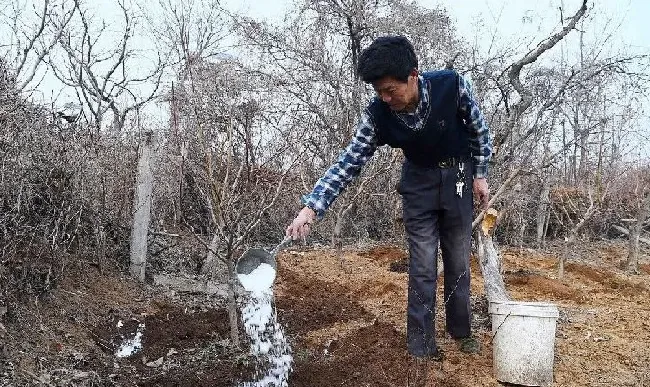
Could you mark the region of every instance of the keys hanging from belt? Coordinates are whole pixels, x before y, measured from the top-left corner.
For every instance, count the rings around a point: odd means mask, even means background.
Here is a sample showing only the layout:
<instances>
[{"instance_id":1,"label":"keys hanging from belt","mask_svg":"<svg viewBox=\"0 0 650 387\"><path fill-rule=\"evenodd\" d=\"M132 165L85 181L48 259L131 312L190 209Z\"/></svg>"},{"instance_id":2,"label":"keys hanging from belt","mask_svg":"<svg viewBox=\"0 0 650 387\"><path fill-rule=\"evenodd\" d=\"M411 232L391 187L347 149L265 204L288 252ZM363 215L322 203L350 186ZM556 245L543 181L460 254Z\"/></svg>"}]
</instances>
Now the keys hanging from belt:
<instances>
[{"instance_id":1,"label":"keys hanging from belt","mask_svg":"<svg viewBox=\"0 0 650 387\"><path fill-rule=\"evenodd\" d=\"M456 196L457 194L459 198L462 198L464 185L466 184L464 182L465 180L464 163L459 161L458 166L457 178L456 187Z\"/></svg>"}]
</instances>

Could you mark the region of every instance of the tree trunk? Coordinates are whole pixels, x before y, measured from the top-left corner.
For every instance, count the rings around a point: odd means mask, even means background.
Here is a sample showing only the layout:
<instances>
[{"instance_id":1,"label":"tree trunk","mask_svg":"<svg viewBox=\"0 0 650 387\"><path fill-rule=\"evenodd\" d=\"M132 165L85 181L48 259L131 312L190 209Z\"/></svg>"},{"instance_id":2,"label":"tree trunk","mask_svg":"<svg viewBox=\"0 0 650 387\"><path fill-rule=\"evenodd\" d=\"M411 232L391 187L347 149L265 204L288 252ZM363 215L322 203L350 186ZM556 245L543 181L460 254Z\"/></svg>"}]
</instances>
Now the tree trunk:
<instances>
[{"instance_id":1,"label":"tree trunk","mask_svg":"<svg viewBox=\"0 0 650 387\"><path fill-rule=\"evenodd\" d=\"M566 261L571 250L578 238L579 233L582 228L593 216L597 212L598 208L593 199L591 191L589 191L589 195L590 205L583 216L577 224L569 231L567 236L565 240L566 241L563 253L560 255L558 265L558 275L559 279L562 279L564 274L564 265ZM599 205L602 201L598 200Z\"/></svg>"},{"instance_id":2,"label":"tree trunk","mask_svg":"<svg viewBox=\"0 0 650 387\"><path fill-rule=\"evenodd\" d=\"M97 260L97 266L100 273L103 274L104 262L106 258L106 233L102 224L100 224L97 229L96 234L96 238L97 248L96 252Z\"/></svg>"},{"instance_id":3,"label":"tree trunk","mask_svg":"<svg viewBox=\"0 0 650 387\"><path fill-rule=\"evenodd\" d=\"M550 222L551 215L551 211L549 210L547 213L544 225L544 229L542 241L543 245L545 245L545 240L546 236L548 233L548 229ZM550 210L550 202L549 204L549 208Z\"/></svg>"},{"instance_id":4,"label":"tree trunk","mask_svg":"<svg viewBox=\"0 0 650 387\"><path fill-rule=\"evenodd\" d=\"M345 218L346 211L343 210L336 213L336 219L335 224L332 235L332 246L335 250L337 258L342 269L345 269L345 260L343 256L342 249L342 243L341 236Z\"/></svg>"},{"instance_id":5,"label":"tree trunk","mask_svg":"<svg viewBox=\"0 0 650 387\"><path fill-rule=\"evenodd\" d=\"M336 215L335 225L333 230L332 237L332 247L338 250L342 248L342 244L341 237L342 231L344 224L344 218L343 211L339 211Z\"/></svg>"},{"instance_id":6,"label":"tree trunk","mask_svg":"<svg viewBox=\"0 0 650 387\"><path fill-rule=\"evenodd\" d=\"M605 144L605 127L601 128L599 145L598 150L598 159L596 168L596 182L595 180L597 196L601 197L605 188L603 185L603 163ZM603 117L607 117L606 100L605 96L603 96Z\"/></svg>"},{"instance_id":7,"label":"tree trunk","mask_svg":"<svg viewBox=\"0 0 650 387\"><path fill-rule=\"evenodd\" d=\"M144 140L141 147L141 153L138 165L138 174L136 179L135 200L135 211L133 217L133 222L131 235L130 256L130 269L131 275L144 282L147 251L147 239L151 213L153 181L152 166L152 152L153 132L146 132L144 135Z\"/></svg>"},{"instance_id":8,"label":"tree trunk","mask_svg":"<svg viewBox=\"0 0 650 387\"><path fill-rule=\"evenodd\" d=\"M563 162L564 170L563 176L565 177L565 184L569 185L571 184L570 171L570 164L568 163L569 157L569 148L567 139L567 135L566 120L562 119L562 152L563 156L562 157Z\"/></svg>"},{"instance_id":9,"label":"tree trunk","mask_svg":"<svg viewBox=\"0 0 650 387\"><path fill-rule=\"evenodd\" d=\"M228 294L228 301L227 306L230 326L231 336L231 340L234 347L238 347L240 346L238 313L238 309L236 301L235 290L235 281L237 281L235 271L234 262L230 259L228 282L229 287Z\"/></svg>"},{"instance_id":10,"label":"tree trunk","mask_svg":"<svg viewBox=\"0 0 650 387\"><path fill-rule=\"evenodd\" d=\"M332 236L332 245L336 250L337 256L342 268L344 268L345 262L342 251L342 243L341 236L347 215L354 204L354 200L348 205L346 206L337 213L336 214L336 220Z\"/></svg>"},{"instance_id":11,"label":"tree trunk","mask_svg":"<svg viewBox=\"0 0 650 387\"><path fill-rule=\"evenodd\" d=\"M488 209L485 214L480 227L476 232L478 247L478 255L480 267L484 280L484 286L486 295L488 302L497 301L504 301L511 300L505 288L505 284L501 272L501 261L491 236L492 230L496 226L497 216L496 210L492 209Z\"/></svg>"},{"instance_id":12,"label":"tree trunk","mask_svg":"<svg viewBox=\"0 0 650 387\"><path fill-rule=\"evenodd\" d=\"M501 262L497 251L494 245L492 238L489 234L485 234L480 229L476 231L478 246L478 254L481 271L484 279L484 286L486 295L488 302L497 301L504 301L511 300L505 288L505 284L501 272Z\"/></svg>"},{"instance_id":13,"label":"tree trunk","mask_svg":"<svg viewBox=\"0 0 650 387\"><path fill-rule=\"evenodd\" d=\"M523 211L513 211L514 213L513 219L515 226L515 236L514 245L520 248L523 248L526 230L527 224L526 226L526 221L525 216ZM523 206L523 201L517 199L516 206Z\"/></svg>"},{"instance_id":14,"label":"tree trunk","mask_svg":"<svg viewBox=\"0 0 650 387\"><path fill-rule=\"evenodd\" d=\"M579 127L580 124L578 107L575 107L574 110L573 120L572 124L573 128L573 137L575 140L573 146L573 150L571 158L571 174L572 180L571 182L573 186L578 186L578 171L579 167L578 152L580 145L579 141L581 137L581 133Z\"/></svg>"},{"instance_id":15,"label":"tree trunk","mask_svg":"<svg viewBox=\"0 0 650 387\"><path fill-rule=\"evenodd\" d=\"M642 228L643 221L637 218L635 222L631 225L629 235L629 250L627 260L627 271L633 273L638 273L638 262L639 240Z\"/></svg>"},{"instance_id":16,"label":"tree trunk","mask_svg":"<svg viewBox=\"0 0 650 387\"><path fill-rule=\"evenodd\" d=\"M568 259L577 238L577 228L573 229L575 230L571 230L569 235L566 240L563 250L559 257L558 264L558 278L563 280L565 269L565 264Z\"/></svg>"},{"instance_id":17,"label":"tree trunk","mask_svg":"<svg viewBox=\"0 0 650 387\"><path fill-rule=\"evenodd\" d=\"M574 138L579 138L575 145L580 147L580 159L579 164L574 161L574 167L577 167L575 182L576 186L580 182L584 181L586 174L588 150L587 144L589 135L589 129L586 127L582 128L579 124L584 123L587 127L586 123L583 104L585 100L589 98L583 84L580 84L576 93L577 101L575 109L574 124L574 132L577 136L574 135ZM580 36L580 70L584 71L584 30L579 28ZM576 155L574 146L574 148L574 158ZM584 25L584 19L581 24Z\"/></svg>"},{"instance_id":18,"label":"tree trunk","mask_svg":"<svg viewBox=\"0 0 650 387\"><path fill-rule=\"evenodd\" d=\"M627 271L633 273L639 273L638 259L639 245L640 237L644 222L650 214L650 194L643 198L638 208L636 216L636 220L632 226L631 224L629 235L629 250L627 262Z\"/></svg>"},{"instance_id":19,"label":"tree trunk","mask_svg":"<svg viewBox=\"0 0 650 387\"><path fill-rule=\"evenodd\" d=\"M184 189L185 171L185 167L188 156L188 141L180 141L180 162L179 171L178 190L177 207L175 212L174 221L175 219L174 226L180 223L183 224L184 213L183 209L184 195L185 187Z\"/></svg>"},{"instance_id":20,"label":"tree trunk","mask_svg":"<svg viewBox=\"0 0 650 387\"><path fill-rule=\"evenodd\" d=\"M218 257L216 253L218 246L219 237L218 239L218 233L215 233L208 247L208 251L205 259L201 268L201 274L205 274L214 273L216 269L218 262Z\"/></svg>"},{"instance_id":21,"label":"tree trunk","mask_svg":"<svg viewBox=\"0 0 650 387\"><path fill-rule=\"evenodd\" d=\"M566 244L561 255L558 261L558 277L559 279L563 279L564 273L564 268L565 258L568 253L569 250L567 245Z\"/></svg>"},{"instance_id":22,"label":"tree trunk","mask_svg":"<svg viewBox=\"0 0 650 387\"><path fill-rule=\"evenodd\" d=\"M546 220L548 216L550 205L550 181L547 177L542 184L542 188L539 199L539 204L537 209L536 224L536 243L538 247L542 247L545 237Z\"/></svg>"}]
</instances>

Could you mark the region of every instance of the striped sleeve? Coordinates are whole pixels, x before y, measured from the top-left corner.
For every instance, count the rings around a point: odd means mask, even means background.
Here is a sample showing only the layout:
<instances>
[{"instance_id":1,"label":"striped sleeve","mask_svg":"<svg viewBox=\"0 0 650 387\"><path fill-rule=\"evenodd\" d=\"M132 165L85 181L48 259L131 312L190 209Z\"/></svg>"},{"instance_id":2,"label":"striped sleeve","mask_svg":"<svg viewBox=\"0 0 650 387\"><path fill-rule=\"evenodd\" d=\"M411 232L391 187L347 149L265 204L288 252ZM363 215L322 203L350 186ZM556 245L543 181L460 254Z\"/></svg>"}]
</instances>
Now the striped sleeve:
<instances>
[{"instance_id":1,"label":"striped sleeve","mask_svg":"<svg viewBox=\"0 0 650 387\"><path fill-rule=\"evenodd\" d=\"M374 125L367 112L364 111L361 116L354 136L348 146L342 151L337 160L317 182L310 194L303 196L302 201L304 205L315 211L319 219L323 217L325 212L353 179L358 176L362 168L377 149L377 140Z\"/></svg>"},{"instance_id":2,"label":"striped sleeve","mask_svg":"<svg viewBox=\"0 0 650 387\"><path fill-rule=\"evenodd\" d=\"M489 128L473 96L471 85L463 76L459 75L459 112L465 123L469 132L470 138L470 148L474 161L474 170L473 172L474 178L485 178L488 174L488 165L492 152L492 140L490 134Z\"/></svg>"}]
</instances>

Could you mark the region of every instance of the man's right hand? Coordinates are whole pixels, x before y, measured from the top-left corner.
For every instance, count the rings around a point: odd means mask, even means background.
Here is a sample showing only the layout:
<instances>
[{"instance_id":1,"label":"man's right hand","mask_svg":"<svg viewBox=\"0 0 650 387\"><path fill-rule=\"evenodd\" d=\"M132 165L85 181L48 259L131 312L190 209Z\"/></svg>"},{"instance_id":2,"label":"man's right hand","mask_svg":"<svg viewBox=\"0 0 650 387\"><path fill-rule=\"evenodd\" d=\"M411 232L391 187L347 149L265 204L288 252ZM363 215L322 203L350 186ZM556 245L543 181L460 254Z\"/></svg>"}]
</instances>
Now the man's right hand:
<instances>
[{"instance_id":1,"label":"man's right hand","mask_svg":"<svg viewBox=\"0 0 650 387\"><path fill-rule=\"evenodd\" d=\"M305 238L309 233L311 224L315 221L316 213L312 209L308 207L304 207L298 214L291 224L287 227L286 232L286 236L290 237L294 240Z\"/></svg>"}]
</instances>

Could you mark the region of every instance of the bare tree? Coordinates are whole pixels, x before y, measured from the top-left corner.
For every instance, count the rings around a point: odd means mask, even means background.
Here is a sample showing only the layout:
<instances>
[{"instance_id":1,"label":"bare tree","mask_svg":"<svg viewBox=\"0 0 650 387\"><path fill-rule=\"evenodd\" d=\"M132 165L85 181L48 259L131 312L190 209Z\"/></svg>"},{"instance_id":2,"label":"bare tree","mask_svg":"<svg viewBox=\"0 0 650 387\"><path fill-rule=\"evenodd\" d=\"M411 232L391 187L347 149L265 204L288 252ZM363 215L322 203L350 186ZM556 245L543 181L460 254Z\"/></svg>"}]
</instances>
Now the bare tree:
<instances>
[{"instance_id":1,"label":"bare tree","mask_svg":"<svg viewBox=\"0 0 650 387\"><path fill-rule=\"evenodd\" d=\"M237 308L235 295L237 280L235 270L236 259L253 240L253 234L260 231L265 221L270 218L277 203L297 157L287 154L289 136L280 130L266 130L260 117L263 112L259 99L266 89L262 80L253 81L253 75L245 72L241 65L231 59L214 61L195 59L187 67L183 73L187 80L184 87L178 90L179 112L184 130L190 139L187 165L185 174L193 176L195 183L192 187L202 200L202 212L206 215L198 222L191 220L189 212L185 213L185 225L206 249L207 255L202 265L202 272L217 277L220 268L224 270L230 289L228 306L231 324L231 339L236 346L239 342ZM284 229L277 229L264 239L278 243L282 236Z\"/></svg>"},{"instance_id":2,"label":"bare tree","mask_svg":"<svg viewBox=\"0 0 650 387\"><path fill-rule=\"evenodd\" d=\"M489 209L482 220L481 225L476 231L477 249L479 259L479 266L484 279L485 294L489 302L510 300L510 297L505 288L505 284L501 272L501 259L492 239L498 216L497 210Z\"/></svg>"},{"instance_id":3,"label":"bare tree","mask_svg":"<svg viewBox=\"0 0 650 387\"><path fill-rule=\"evenodd\" d=\"M188 132L181 115L185 98L183 94L192 73L189 69L198 61L225 59L227 55L223 54L225 37L230 34L225 11L220 5L218 1L210 0L193 1L180 3L169 0L159 0L157 10L153 11L148 7L142 7L141 11L147 20L148 30L158 43L159 49L168 59L169 68L174 78L171 85L171 90L167 90L164 97L170 104L170 123L171 131L168 140L169 146L176 150L175 155L170 155L174 169L170 172L175 188L175 192L160 199L171 201L173 214L173 228L182 220L188 203L184 203L183 194L186 190L185 183L185 176L192 132Z\"/></svg>"},{"instance_id":4,"label":"bare tree","mask_svg":"<svg viewBox=\"0 0 650 387\"><path fill-rule=\"evenodd\" d=\"M641 234L643 227L648 221L650 218L650 193L646 190L642 188L644 192L640 195L636 210L636 218L630 227L629 240L629 249L627 261L627 268L628 272L638 274L639 270L639 243Z\"/></svg>"},{"instance_id":5,"label":"bare tree","mask_svg":"<svg viewBox=\"0 0 650 387\"><path fill-rule=\"evenodd\" d=\"M118 133L124 128L128 115L139 110L157 96L164 70L165 61L159 52L153 54L158 57L149 71L135 71L142 68L143 58L139 54L134 38L139 30L139 20L134 10L129 8L122 0L116 0L123 16L123 24L121 35L114 45L107 42L115 41L107 32L107 21L89 18L88 11L79 0L74 0L74 8L79 16L74 26L61 24L56 25L64 32L58 37L58 46L62 48L65 56L65 61L51 60L51 67L57 77L64 85L74 88L80 104L85 107L97 129L101 129L107 112L112 114L111 128ZM145 88L150 89L142 96L140 95ZM134 64L136 60L140 61L139 65Z\"/></svg>"},{"instance_id":6,"label":"bare tree","mask_svg":"<svg viewBox=\"0 0 650 387\"><path fill-rule=\"evenodd\" d=\"M2 55L13 65L14 76L18 79L17 89L21 91L31 84L38 73L42 68L51 52L61 37L76 12L76 8L65 0L57 1L43 0L40 5L34 4L33 15L27 8L27 2L22 3L16 0L12 0L9 6L12 12L7 15L1 14L7 18L5 21L7 26L11 26L10 44L6 47L3 43L0 48L8 47Z\"/></svg>"},{"instance_id":7,"label":"bare tree","mask_svg":"<svg viewBox=\"0 0 650 387\"><path fill-rule=\"evenodd\" d=\"M650 224L650 172L647 165L633 166L628 165L628 170L618 179L616 188L619 199L616 203L614 208L623 216L619 221L630 226L627 227L615 224L611 225L613 229L629 237L627 261L625 265L627 272L638 274L639 268L639 244L643 243L650 247L650 238L643 236L644 231Z\"/></svg>"},{"instance_id":8,"label":"bare tree","mask_svg":"<svg viewBox=\"0 0 650 387\"><path fill-rule=\"evenodd\" d=\"M567 231L564 240L565 242L563 251L558 260L558 278L563 278L565 264L569 257L573 248L578 240L579 233L598 211L607 191L603 192L603 197L598 197L595 201L591 189L587 192L586 203L580 203L579 200L584 198L581 191L568 189L570 190L558 190L556 193L559 198L554 201L554 205L559 208L555 210L562 213L555 215L563 219L564 227Z\"/></svg>"},{"instance_id":9,"label":"bare tree","mask_svg":"<svg viewBox=\"0 0 650 387\"><path fill-rule=\"evenodd\" d=\"M621 152L620 134L630 135L634 130L628 122L633 121L631 104L637 97L621 94L620 90L633 90L638 97L645 91L643 72L638 71L647 60L647 55L627 52L607 53L602 47L612 34L605 35L590 46L581 41L581 33L573 37L580 40L575 60L571 62L562 51L559 66L538 63L538 58L558 45L574 29L580 26L579 32L594 28L584 17L586 13L586 1L571 18L562 18L562 29L543 40L504 72L489 65L512 54L496 53L484 63L475 63L469 72L484 83L478 87L485 92L485 110L496 109L489 117L495 136L495 150L492 182L494 186L509 178L511 171L519 169L520 177L511 181L527 188L522 192L505 191L501 203L514 204L518 217L506 210L505 218L509 221L508 237L521 243L525 229L536 230L534 240L539 243L545 238L549 223L553 221L547 198L554 188L568 185L584 192L593 191L594 198L602 198L606 188L620 172ZM537 210L522 212L521 207ZM525 213L536 213L536 218L530 217ZM630 129L621 131L622 126ZM602 204L596 199L596 206ZM485 87L493 84L493 89Z\"/></svg>"}]
</instances>

